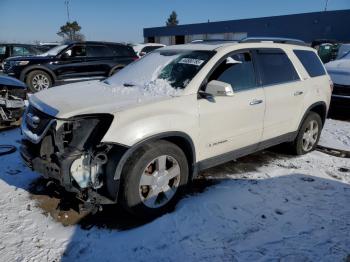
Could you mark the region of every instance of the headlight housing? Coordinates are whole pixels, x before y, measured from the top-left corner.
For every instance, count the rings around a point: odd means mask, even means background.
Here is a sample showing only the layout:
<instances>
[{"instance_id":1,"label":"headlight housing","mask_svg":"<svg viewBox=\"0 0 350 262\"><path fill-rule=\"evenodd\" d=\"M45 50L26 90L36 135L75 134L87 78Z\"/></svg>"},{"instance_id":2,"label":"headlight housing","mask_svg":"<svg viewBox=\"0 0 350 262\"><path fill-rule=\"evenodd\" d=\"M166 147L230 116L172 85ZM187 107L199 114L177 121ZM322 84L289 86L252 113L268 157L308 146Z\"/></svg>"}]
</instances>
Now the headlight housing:
<instances>
[{"instance_id":1,"label":"headlight housing","mask_svg":"<svg viewBox=\"0 0 350 262\"><path fill-rule=\"evenodd\" d=\"M14 66L23 66L29 64L30 61L11 61L11 65Z\"/></svg>"},{"instance_id":2,"label":"headlight housing","mask_svg":"<svg viewBox=\"0 0 350 262\"><path fill-rule=\"evenodd\" d=\"M106 133L110 126L113 120L113 116L108 114L97 114L95 115L87 115L74 117L67 120L59 120L57 123L57 134L56 138L61 141L59 144L64 148L68 147L76 149L82 151L92 147L98 144Z\"/></svg>"}]
</instances>

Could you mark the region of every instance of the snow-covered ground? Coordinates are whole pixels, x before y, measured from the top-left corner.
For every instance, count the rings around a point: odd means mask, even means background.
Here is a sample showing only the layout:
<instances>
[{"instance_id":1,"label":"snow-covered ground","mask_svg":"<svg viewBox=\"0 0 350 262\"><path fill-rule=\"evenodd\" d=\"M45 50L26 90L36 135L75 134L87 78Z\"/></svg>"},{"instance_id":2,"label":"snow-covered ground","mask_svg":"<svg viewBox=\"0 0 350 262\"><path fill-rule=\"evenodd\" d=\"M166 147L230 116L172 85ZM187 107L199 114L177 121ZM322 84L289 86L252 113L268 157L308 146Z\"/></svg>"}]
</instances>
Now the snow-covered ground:
<instances>
[{"instance_id":1,"label":"snow-covered ground","mask_svg":"<svg viewBox=\"0 0 350 262\"><path fill-rule=\"evenodd\" d=\"M349 151L350 153L350 128L344 128L344 126L343 121L338 121L330 119L329 119L323 130L321 138L318 144L327 147L342 150Z\"/></svg>"},{"instance_id":2,"label":"snow-covered ground","mask_svg":"<svg viewBox=\"0 0 350 262\"><path fill-rule=\"evenodd\" d=\"M334 157L317 151L301 157L288 156L272 151L265 151L210 169L201 175L216 182L202 193L193 193L183 199L177 206L175 211L146 224L126 230L110 229L94 227L88 230L82 228L78 225L64 226L44 211L32 197L29 189L32 182L38 180L38 175L30 171L22 164L18 153L0 157L0 261L343 261L350 256L350 159ZM324 140L350 145L350 123L332 120L328 120ZM0 144L18 144L20 139L19 130L0 132Z\"/></svg>"}]
</instances>

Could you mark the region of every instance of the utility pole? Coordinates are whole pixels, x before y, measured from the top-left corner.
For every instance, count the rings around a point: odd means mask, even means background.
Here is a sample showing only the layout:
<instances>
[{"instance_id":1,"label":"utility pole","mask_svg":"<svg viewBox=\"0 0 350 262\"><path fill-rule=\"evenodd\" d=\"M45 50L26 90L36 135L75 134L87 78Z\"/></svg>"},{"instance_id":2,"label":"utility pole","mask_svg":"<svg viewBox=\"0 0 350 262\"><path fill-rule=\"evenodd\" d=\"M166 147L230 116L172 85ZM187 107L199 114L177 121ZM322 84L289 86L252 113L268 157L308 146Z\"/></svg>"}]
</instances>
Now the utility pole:
<instances>
[{"instance_id":1,"label":"utility pole","mask_svg":"<svg viewBox=\"0 0 350 262\"><path fill-rule=\"evenodd\" d=\"M65 2L64 2L66 6L67 13L67 17L69 23L70 21L69 6L70 0L65 0Z\"/></svg>"},{"instance_id":2,"label":"utility pole","mask_svg":"<svg viewBox=\"0 0 350 262\"><path fill-rule=\"evenodd\" d=\"M328 0L326 0L325 7L324 11L326 12L328 7Z\"/></svg>"}]
</instances>

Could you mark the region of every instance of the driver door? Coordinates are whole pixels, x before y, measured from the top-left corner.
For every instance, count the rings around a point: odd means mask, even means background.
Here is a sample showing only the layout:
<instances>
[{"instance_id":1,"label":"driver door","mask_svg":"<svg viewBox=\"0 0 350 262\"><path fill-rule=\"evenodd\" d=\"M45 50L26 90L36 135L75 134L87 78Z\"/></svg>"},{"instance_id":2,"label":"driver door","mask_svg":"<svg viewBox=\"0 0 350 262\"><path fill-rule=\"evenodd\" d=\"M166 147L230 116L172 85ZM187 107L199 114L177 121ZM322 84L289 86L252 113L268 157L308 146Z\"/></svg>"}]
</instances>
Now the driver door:
<instances>
[{"instance_id":1,"label":"driver door","mask_svg":"<svg viewBox=\"0 0 350 262\"><path fill-rule=\"evenodd\" d=\"M223 58L223 60L209 76L208 81L215 80L231 84L234 92L234 96L215 96L211 98L200 98L198 101L199 105L200 123L200 156L201 160L212 159L214 163L225 162L234 157L239 153L243 154L249 150L253 151L257 149L258 145L262 138L265 103L264 91L258 84L253 57L253 53L249 51L237 51ZM234 156L229 153L236 151Z\"/></svg>"},{"instance_id":2,"label":"driver door","mask_svg":"<svg viewBox=\"0 0 350 262\"><path fill-rule=\"evenodd\" d=\"M89 75L90 68L86 61L86 45L75 45L71 48L65 51L58 60L54 63L53 67L58 79L68 79L72 78L83 77Z\"/></svg>"}]
</instances>

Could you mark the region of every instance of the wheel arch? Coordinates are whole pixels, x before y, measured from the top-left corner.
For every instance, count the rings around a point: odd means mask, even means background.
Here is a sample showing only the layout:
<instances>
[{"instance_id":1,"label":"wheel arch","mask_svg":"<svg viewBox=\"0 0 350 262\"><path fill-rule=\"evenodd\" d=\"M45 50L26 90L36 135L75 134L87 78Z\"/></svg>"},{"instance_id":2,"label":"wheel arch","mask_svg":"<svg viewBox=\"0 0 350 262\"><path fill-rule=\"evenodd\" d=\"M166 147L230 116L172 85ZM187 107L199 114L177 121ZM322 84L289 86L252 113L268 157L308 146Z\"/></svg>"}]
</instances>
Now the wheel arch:
<instances>
[{"instance_id":1,"label":"wheel arch","mask_svg":"<svg viewBox=\"0 0 350 262\"><path fill-rule=\"evenodd\" d=\"M26 80L27 75L31 72L36 70L40 70L46 72L51 77L52 83L55 83L57 78L56 77L55 73L51 70L43 66L37 65L33 66L30 66L21 72L20 79L23 82L27 81Z\"/></svg>"},{"instance_id":2,"label":"wheel arch","mask_svg":"<svg viewBox=\"0 0 350 262\"><path fill-rule=\"evenodd\" d=\"M114 66L109 70L108 76L112 76L115 70L117 69L121 69L125 67L125 65L119 64Z\"/></svg>"},{"instance_id":3,"label":"wheel arch","mask_svg":"<svg viewBox=\"0 0 350 262\"><path fill-rule=\"evenodd\" d=\"M124 166L127 161L132 154L143 145L147 143L153 143L160 140L164 140L172 143L178 146L184 153L187 159L191 176L195 176L197 173L196 164L195 166L196 160L196 154L195 147L193 141L190 136L182 132L175 131L173 132L166 132L149 137L142 140L131 147L129 147L120 159L119 163L117 165L114 177L115 180L119 180Z\"/></svg>"},{"instance_id":4,"label":"wheel arch","mask_svg":"<svg viewBox=\"0 0 350 262\"><path fill-rule=\"evenodd\" d=\"M324 126L327 116L328 112L326 103L322 101L318 101L320 102L317 102L308 107L308 108L305 112L300 122L298 127L298 131L299 131L304 121L309 113L312 112L319 114L321 118L322 122L322 126Z\"/></svg>"}]
</instances>

